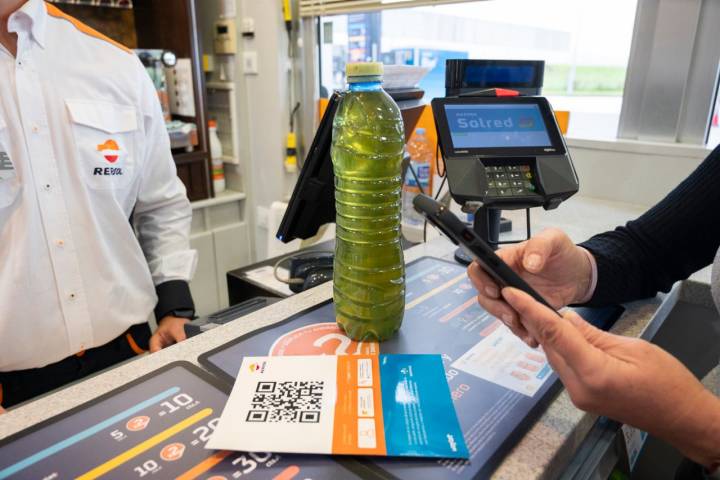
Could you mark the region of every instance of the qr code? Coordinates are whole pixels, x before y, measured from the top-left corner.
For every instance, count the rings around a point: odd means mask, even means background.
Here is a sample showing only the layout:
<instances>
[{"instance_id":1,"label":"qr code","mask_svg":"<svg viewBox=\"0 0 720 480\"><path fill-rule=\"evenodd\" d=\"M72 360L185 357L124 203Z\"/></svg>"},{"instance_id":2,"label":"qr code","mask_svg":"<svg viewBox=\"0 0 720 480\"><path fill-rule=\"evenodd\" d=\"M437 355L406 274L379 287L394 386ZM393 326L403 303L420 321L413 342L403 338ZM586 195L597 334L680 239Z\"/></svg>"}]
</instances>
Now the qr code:
<instances>
[{"instance_id":1,"label":"qr code","mask_svg":"<svg viewBox=\"0 0 720 480\"><path fill-rule=\"evenodd\" d=\"M291 423L318 423L320 419L324 381L285 381L283 382L259 382L254 393L246 420L248 422Z\"/></svg>"}]
</instances>

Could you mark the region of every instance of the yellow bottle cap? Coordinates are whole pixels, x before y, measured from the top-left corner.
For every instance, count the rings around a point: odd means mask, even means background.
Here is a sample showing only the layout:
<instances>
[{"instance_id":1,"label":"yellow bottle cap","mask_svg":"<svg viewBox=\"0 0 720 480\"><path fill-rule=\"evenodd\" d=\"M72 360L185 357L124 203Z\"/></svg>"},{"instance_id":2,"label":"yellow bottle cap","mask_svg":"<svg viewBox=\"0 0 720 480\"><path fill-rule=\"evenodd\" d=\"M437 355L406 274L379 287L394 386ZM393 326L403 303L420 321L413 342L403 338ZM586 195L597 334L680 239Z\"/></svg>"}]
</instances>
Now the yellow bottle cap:
<instances>
[{"instance_id":1,"label":"yellow bottle cap","mask_svg":"<svg viewBox=\"0 0 720 480\"><path fill-rule=\"evenodd\" d=\"M384 71L383 64L379 62L360 62L356 63L350 63L346 65L346 75L348 78L355 77L382 76Z\"/></svg>"}]
</instances>

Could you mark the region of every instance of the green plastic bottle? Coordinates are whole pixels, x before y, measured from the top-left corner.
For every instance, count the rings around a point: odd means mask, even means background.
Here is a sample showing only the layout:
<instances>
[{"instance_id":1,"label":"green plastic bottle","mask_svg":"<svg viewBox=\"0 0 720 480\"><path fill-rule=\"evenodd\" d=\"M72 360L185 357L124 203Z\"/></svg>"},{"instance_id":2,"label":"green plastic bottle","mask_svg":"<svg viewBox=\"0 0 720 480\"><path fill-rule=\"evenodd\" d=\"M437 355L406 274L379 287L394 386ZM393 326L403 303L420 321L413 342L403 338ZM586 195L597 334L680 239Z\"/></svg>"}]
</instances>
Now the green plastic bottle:
<instances>
[{"instance_id":1,"label":"green plastic bottle","mask_svg":"<svg viewBox=\"0 0 720 480\"><path fill-rule=\"evenodd\" d=\"M336 229L336 244L334 266L334 296L336 320L350 338L360 341L383 340L390 338L399 328L403 319L405 303L405 267L400 239L401 203L401 166L404 144L404 130L400 109L381 86L383 67L381 63L357 63L346 66L349 89L340 103L334 121L331 153L335 175Z\"/></svg>"}]
</instances>

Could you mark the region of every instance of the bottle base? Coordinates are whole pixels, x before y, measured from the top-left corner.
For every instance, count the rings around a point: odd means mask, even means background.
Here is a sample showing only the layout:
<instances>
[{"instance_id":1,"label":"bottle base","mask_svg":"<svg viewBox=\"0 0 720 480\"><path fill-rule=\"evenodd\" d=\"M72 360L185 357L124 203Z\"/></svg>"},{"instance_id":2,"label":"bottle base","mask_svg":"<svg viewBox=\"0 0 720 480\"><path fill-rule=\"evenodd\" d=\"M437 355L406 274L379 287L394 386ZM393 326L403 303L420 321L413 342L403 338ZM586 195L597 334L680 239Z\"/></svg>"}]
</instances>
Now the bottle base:
<instances>
[{"instance_id":1,"label":"bottle base","mask_svg":"<svg viewBox=\"0 0 720 480\"><path fill-rule=\"evenodd\" d=\"M396 324L389 328L386 326L379 328L366 324L359 324L351 325L356 321L351 321L345 318L340 315L336 315L336 321L340 329L351 339L358 342L382 342L391 339L399 330L402 323L402 319L398 322L391 322Z\"/></svg>"}]
</instances>

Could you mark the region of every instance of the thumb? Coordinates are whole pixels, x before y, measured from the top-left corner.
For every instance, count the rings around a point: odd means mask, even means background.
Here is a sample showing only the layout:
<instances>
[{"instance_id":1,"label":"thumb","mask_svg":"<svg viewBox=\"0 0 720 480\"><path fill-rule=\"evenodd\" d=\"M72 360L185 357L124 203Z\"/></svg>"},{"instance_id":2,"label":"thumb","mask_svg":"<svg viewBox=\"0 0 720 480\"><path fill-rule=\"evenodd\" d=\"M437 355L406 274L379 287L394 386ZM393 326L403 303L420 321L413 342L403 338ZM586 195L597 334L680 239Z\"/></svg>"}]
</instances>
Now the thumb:
<instances>
[{"instance_id":1,"label":"thumb","mask_svg":"<svg viewBox=\"0 0 720 480\"><path fill-rule=\"evenodd\" d=\"M597 363L602 352L594 346L576 324L582 323L594 329L578 316L573 313L581 322L568 321L566 317L560 318L553 311L537 302L526 293L514 288L504 288L501 293L505 299L520 315L522 323L526 328L542 346L551 349L578 373L590 371ZM586 328L584 332L591 332Z\"/></svg>"},{"instance_id":2,"label":"thumb","mask_svg":"<svg viewBox=\"0 0 720 480\"><path fill-rule=\"evenodd\" d=\"M547 260L552 254L556 244L558 243L558 230L548 229L533 237L526 242L522 260L523 266L528 272L537 273L542 270Z\"/></svg>"},{"instance_id":3,"label":"thumb","mask_svg":"<svg viewBox=\"0 0 720 480\"><path fill-rule=\"evenodd\" d=\"M185 332L184 326L185 322L182 322L175 326L176 327L172 329L172 334L173 340L177 343L181 342L187 339L187 336Z\"/></svg>"},{"instance_id":4,"label":"thumb","mask_svg":"<svg viewBox=\"0 0 720 480\"><path fill-rule=\"evenodd\" d=\"M600 329L589 323L574 311L568 309L567 311L563 312L563 317L569 321L582 335L587 340L589 344L602 350L604 350L610 346L616 344L618 340L623 340L623 338Z\"/></svg>"}]
</instances>

